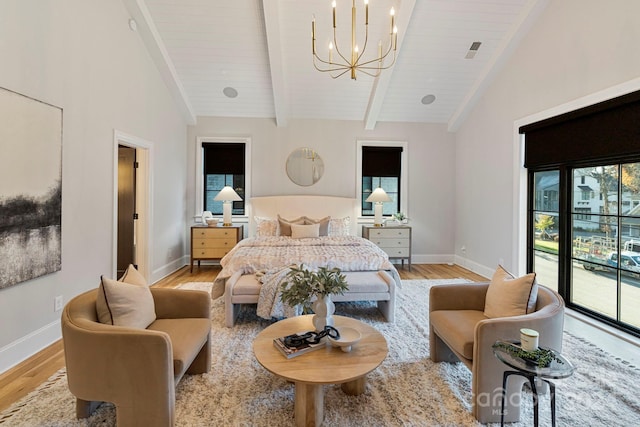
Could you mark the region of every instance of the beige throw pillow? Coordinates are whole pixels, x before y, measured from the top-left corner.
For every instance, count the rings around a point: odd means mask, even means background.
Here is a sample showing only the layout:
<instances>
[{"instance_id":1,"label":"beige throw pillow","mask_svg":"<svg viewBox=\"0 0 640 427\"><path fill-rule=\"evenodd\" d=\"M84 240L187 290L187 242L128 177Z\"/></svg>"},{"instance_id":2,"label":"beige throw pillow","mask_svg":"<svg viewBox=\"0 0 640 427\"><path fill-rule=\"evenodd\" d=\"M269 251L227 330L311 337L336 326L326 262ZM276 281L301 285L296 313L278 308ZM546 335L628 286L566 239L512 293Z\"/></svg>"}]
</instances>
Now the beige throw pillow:
<instances>
[{"instance_id":1,"label":"beige throw pillow","mask_svg":"<svg viewBox=\"0 0 640 427\"><path fill-rule=\"evenodd\" d=\"M102 275L96 302L96 307L98 318L101 323L112 325L143 329L147 328L156 318L154 302L149 286L141 285L126 283L106 278Z\"/></svg>"},{"instance_id":2,"label":"beige throw pillow","mask_svg":"<svg viewBox=\"0 0 640 427\"><path fill-rule=\"evenodd\" d=\"M300 217L293 220L289 220L285 219L278 215L279 233L280 236L291 236L291 224L304 225L305 221L305 217Z\"/></svg>"},{"instance_id":3,"label":"beige throw pillow","mask_svg":"<svg viewBox=\"0 0 640 427\"><path fill-rule=\"evenodd\" d=\"M303 217L305 221L305 224L309 225L312 224L319 224L319 236L328 236L329 222L330 224L331 217L329 216L319 219L314 219L304 216L306 217Z\"/></svg>"},{"instance_id":4,"label":"beige throw pillow","mask_svg":"<svg viewBox=\"0 0 640 427\"><path fill-rule=\"evenodd\" d=\"M291 224L291 228L292 232L291 237L296 239L305 238L314 238L319 237L320 223L315 223L317 224L303 225Z\"/></svg>"},{"instance_id":5,"label":"beige throw pillow","mask_svg":"<svg viewBox=\"0 0 640 427\"><path fill-rule=\"evenodd\" d=\"M536 273L530 273L522 277L516 278L502 267L499 265L493 276L486 294L484 313L486 317L493 318L523 315L534 311L537 299L537 284L535 279Z\"/></svg>"},{"instance_id":6,"label":"beige throw pillow","mask_svg":"<svg viewBox=\"0 0 640 427\"><path fill-rule=\"evenodd\" d=\"M130 264L125 271L123 275L118 281L122 282L142 286L148 286L146 280L142 274L137 270L133 264Z\"/></svg>"}]
</instances>

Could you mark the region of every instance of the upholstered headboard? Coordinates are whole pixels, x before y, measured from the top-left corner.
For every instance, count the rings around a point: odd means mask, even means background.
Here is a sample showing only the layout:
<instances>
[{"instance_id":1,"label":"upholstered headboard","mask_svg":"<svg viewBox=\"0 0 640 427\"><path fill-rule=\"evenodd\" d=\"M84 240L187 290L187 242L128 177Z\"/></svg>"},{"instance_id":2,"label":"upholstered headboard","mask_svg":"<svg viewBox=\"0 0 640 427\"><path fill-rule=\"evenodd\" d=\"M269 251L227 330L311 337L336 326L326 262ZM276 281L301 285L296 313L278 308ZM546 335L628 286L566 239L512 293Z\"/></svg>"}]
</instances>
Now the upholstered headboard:
<instances>
[{"instance_id":1,"label":"upholstered headboard","mask_svg":"<svg viewBox=\"0 0 640 427\"><path fill-rule=\"evenodd\" d=\"M274 196L254 197L250 199L251 213L249 220L249 236L254 236L256 226L254 218L256 216L260 217L277 218L278 215L288 219L296 218L304 215L316 219L328 216L335 218L351 217L351 227L350 234L357 235L356 213L357 199L351 198L331 196L301 195L285 195L283 196Z\"/></svg>"}]
</instances>

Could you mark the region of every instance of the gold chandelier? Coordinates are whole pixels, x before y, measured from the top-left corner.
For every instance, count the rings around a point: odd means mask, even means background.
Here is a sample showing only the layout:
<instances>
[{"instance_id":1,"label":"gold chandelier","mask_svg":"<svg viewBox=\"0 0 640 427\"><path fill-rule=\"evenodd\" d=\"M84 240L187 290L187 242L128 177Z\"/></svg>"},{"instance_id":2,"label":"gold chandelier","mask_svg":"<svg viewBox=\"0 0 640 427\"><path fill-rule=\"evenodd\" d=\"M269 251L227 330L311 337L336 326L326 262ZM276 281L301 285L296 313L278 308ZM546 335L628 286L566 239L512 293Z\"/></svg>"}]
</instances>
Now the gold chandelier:
<instances>
[{"instance_id":1,"label":"gold chandelier","mask_svg":"<svg viewBox=\"0 0 640 427\"><path fill-rule=\"evenodd\" d=\"M365 34L364 45L361 52L356 42L356 11L355 0L352 0L352 10L351 47L351 51L347 58L340 50L337 42L336 31L336 1L332 1L333 15L333 42L329 42L328 60L324 60L317 55L316 46L315 16L312 21L312 50L314 67L319 71L324 72L328 72L334 80L351 70L351 79L356 79L356 71L360 71L370 76L375 77L379 76L381 71L389 68L395 64L397 43L397 28L395 25L395 11L393 6L390 11L390 23L389 43L386 51L383 55L382 48L382 40L378 44L378 52L377 57L369 60L364 60L363 57L367 47L368 37L368 20L369 22L368 0L364 0L365 8ZM393 52L391 63L385 64L385 62L391 52ZM333 53L334 49L338 57L335 62Z\"/></svg>"}]
</instances>

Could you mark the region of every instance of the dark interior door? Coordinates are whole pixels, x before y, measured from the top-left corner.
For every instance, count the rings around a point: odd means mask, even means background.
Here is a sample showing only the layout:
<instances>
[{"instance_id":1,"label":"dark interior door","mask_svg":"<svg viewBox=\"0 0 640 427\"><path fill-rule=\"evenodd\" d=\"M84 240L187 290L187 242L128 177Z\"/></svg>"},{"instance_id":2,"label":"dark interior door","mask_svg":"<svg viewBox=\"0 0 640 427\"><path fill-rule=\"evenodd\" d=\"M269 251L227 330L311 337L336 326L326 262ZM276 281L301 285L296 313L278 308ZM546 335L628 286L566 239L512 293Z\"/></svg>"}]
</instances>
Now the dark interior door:
<instances>
[{"instance_id":1,"label":"dark interior door","mask_svg":"<svg viewBox=\"0 0 640 427\"><path fill-rule=\"evenodd\" d=\"M118 150L118 229L117 272L119 277L123 274L129 264L136 264L135 259L135 229L134 225L136 213L135 208L136 153L134 148L119 145Z\"/></svg>"}]
</instances>

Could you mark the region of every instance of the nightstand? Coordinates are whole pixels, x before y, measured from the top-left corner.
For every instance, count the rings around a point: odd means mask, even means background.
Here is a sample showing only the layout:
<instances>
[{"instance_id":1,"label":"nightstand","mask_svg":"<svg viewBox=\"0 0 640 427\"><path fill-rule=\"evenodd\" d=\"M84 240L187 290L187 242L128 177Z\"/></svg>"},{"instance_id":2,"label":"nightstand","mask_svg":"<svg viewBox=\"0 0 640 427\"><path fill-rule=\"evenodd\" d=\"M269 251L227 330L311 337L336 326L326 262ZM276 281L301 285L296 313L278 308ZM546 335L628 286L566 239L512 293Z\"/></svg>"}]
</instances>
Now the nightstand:
<instances>
[{"instance_id":1,"label":"nightstand","mask_svg":"<svg viewBox=\"0 0 640 427\"><path fill-rule=\"evenodd\" d=\"M197 259L199 268L201 260L221 260L243 237L243 225L235 225L226 227L218 226L214 227L202 226L191 226L191 254L190 271L193 272L193 263Z\"/></svg>"},{"instance_id":2,"label":"nightstand","mask_svg":"<svg viewBox=\"0 0 640 427\"><path fill-rule=\"evenodd\" d=\"M371 241L385 251L391 259L402 259L402 267L404 267L404 259L408 261L409 270L411 270L411 226L390 226L378 227L362 225L362 237Z\"/></svg>"}]
</instances>

